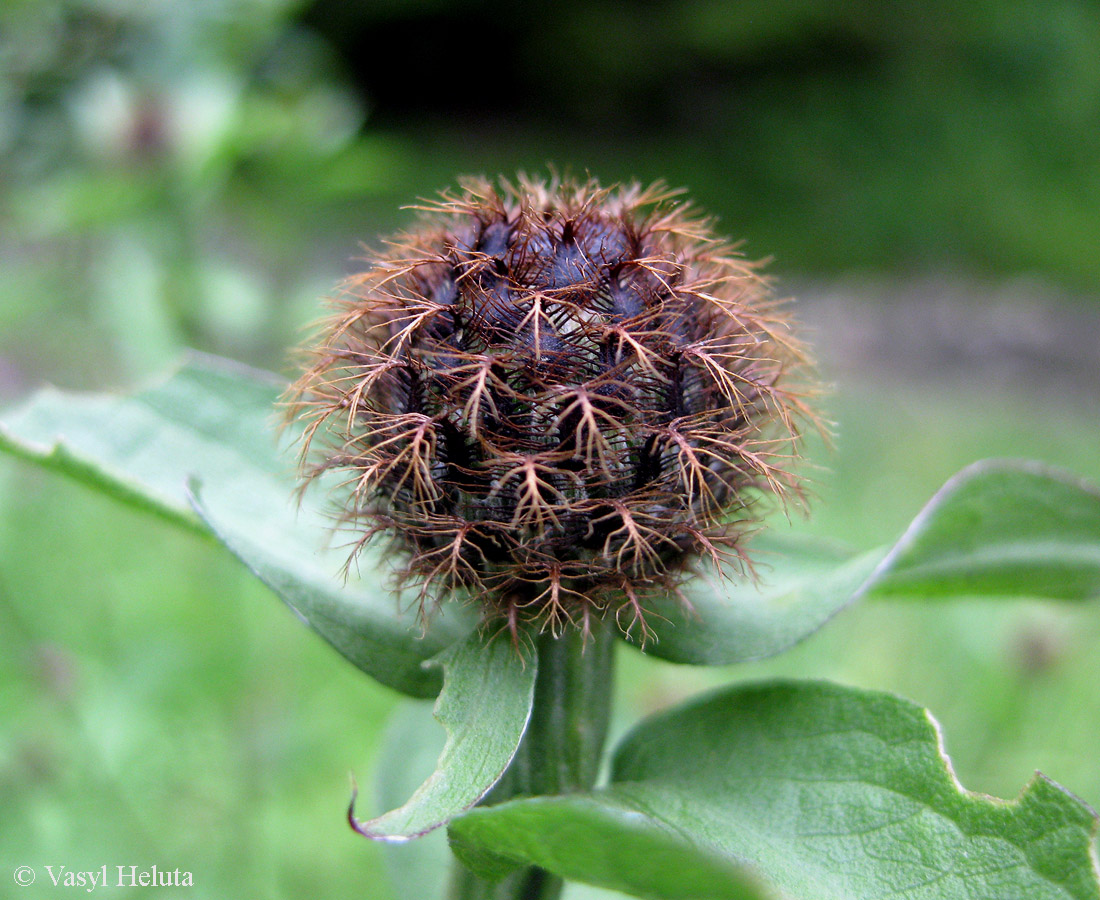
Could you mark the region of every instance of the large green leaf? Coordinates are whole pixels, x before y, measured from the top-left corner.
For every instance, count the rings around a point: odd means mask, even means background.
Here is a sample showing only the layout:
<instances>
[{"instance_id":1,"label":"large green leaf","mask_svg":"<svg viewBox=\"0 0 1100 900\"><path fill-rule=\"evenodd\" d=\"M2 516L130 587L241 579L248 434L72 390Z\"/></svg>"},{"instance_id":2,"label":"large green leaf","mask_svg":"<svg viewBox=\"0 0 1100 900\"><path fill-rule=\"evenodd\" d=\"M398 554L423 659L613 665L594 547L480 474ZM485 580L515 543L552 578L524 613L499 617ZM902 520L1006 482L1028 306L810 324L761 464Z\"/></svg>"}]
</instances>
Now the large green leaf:
<instances>
[{"instance_id":1,"label":"large green leaf","mask_svg":"<svg viewBox=\"0 0 1100 900\"><path fill-rule=\"evenodd\" d=\"M365 577L340 579L345 553L326 549L331 540L331 526L311 498L298 510L293 499L293 460L276 446L275 405L281 386L273 376L214 358L195 355L165 381L130 395L64 393L51 389L42 390L26 404L0 416L0 447L101 489L125 501L202 532L212 531L304 620L358 667L383 683L414 696L434 697L441 683L439 672L421 665L470 630L469 618L450 608L423 627L416 609L402 608L383 584L383 570L376 553L363 556L358 567ZM191 484L200 496L192 509Z\"/></svg>"},{"instance_id":2,"label":"large green leaf","mask_svg":"<svg viewBox=\"0 0 1100 900\"><path fill-rule=\"evenodd\" d=\"M588 794L524 799L470 811L450 824L456 841L544 867L563 876L659 900L752 897L746 879L765 879L775 893L792 900L858 900L891 897L913 900L1099 900L1100 882L1095 855L1096 814L1052 782L1038 775L1017 799L1007 802L963 790L944 756L937 726L925 710L893 696L822 683L776 682L727 688L642 722L617 748L609 787Z\"/></svg>"},{"instance_id":3,"label":"large green leaf","mask_svg":"<svg viewBox=\"0 0 1100 900\"><path fill-rule=\"evenodd\" d=\"M593 796L587 794L534 797L478 808L452 821L450 827L451 847L465 864L478 871L484 852L510 857L514 864L535 864L567 880L589 884L653 900L772 900L779 896L766 886L759 874L737 858L725 857L681 834L677 828L605 791ZM494 875L494 868L483 867L486 875Z\"/></svg>"},{"instance_id":4,"label":"large green leaf","mask_svg":"<svg viewBox=\"0 0 1100 900\"><path fill-rule=\"evenodd\" d=\"M1066 474L1034 463L988 459L966 468L944 484L895 544L845 559L829 548L803 541L784 549L781 541L760 539L765 569L760 584L705 575L690 583L684 592L691 609L672 596L653 601L651 623L656 636L646 651L674 662L720 665L767 657L781 652L812 633L857 598L910 598L991 597L1081 600L1100 596L1100 491Z\"/></svg>"},{"instance_id":5,"label":"large green leaf","mask_svg":"<svg viewBox=\"0 0 1100 900\"><path fill-rule=\"evenodd\" d=\"M934 597L973 596L1078 600L1100 597L1100 489L1070 475L1030 461L985 461L972 465L948 481L919 514L863 590L878 597Z\"/></svg>"},{"instance_id":6,"label":"large green leaf","mask_svg":"<svg viewBox=\"0 0 1100 900\"><path fill-rule=\"evenodd\" d=\"M118 498L192 528L205 531L190 506L187 494L187 478L198 475L208 486L226 489L239 486L241 494L280 510L288 509L292 461L278 452L274 435L274 406L281 387L275 376L224 360L195 354L166 380L130 395L64 392L45 387L24 404L0 415L0 448L84 482Z\"/></svg>"},{"instance_id":7,"label":"large green leaf","mask_svg":"<svg viewBox=\"0 0 1100 900\"><path fill-rule=\"evenodd\" d=\"M537 658L524 659L504 634L490 640L475 632L462 642L449 648L433 661L444 669L444 685L434 706L434 715L448 735L435 769L404 805L369 821L359 821L348 811L354 828L366 837L386 841L405 841L432 831L481 800L501 777L517 751L531 715L537 669Z\"/></svg>"},{"instance_id":8,"label":"large green leaf","mask_svg":"<svg viewBox=\"0 0 1100 900\"><path fill-rule=\"evenodd\" d=\"M433 613L426 626L418 623L416 611L401 605L399 597L383 588L385 565L378 552L363 552L356 565L367 577L341 579L344 555L322 549L318 544L329 532L329 525L316 509L304 507L295 514L277 514L266 505L265 498L215 490L195 481L192 501L195 509L214 535L305 622L348 659L380 682L415 697L433 697L439 692L441 681L439 669L425 664L429 658L470 631L469 617L453 606Z\"/></svg>"}]
</instances>

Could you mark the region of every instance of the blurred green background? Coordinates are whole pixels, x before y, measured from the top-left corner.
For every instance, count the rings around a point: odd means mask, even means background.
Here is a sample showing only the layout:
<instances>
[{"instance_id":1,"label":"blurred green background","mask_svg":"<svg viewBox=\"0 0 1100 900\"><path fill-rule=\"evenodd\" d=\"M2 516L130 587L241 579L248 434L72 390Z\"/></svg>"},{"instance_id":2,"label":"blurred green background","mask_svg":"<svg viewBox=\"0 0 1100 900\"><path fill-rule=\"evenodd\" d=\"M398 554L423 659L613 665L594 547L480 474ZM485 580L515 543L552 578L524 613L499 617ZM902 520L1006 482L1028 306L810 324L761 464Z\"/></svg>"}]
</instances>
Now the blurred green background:
<instances>
[{"instance_id":1,"label":"blurred green background","mask_svg":"<svg viewBox=\"0 0 1100 900\"><path fill-rule=\"evenodd\" d=\"M683 185L753 257L774 257L769 270L812 329L838 429L835 450L813 445L814 515L794 526L865 547L892 539L948 474L980 456L1032 456L1100 479L1100 7L1087 0L933 0L926 2L595 0L523 5L496 0L4 0L0 23L0 403L12 403L46 380L70 389L126 386L164 369L189 345L288 373L287 355L362 245L410 220L400 207L452 183L456 174L560 170ZM12 460L1 459L0 484L0 879L18 865L154 865L193 871L195 885L178 896L405 898L388 884L379 849L352 835L343 818L351 772L368 784L393 694L365 680L306 631L219 548ZM1013 797L1037 767L1100 806L1100 613L1098 609L984 604L853 609L792 653L767 663L722 672L682 669L622 653L618 726L711 684L777 672L895 690L930 707L941 720L961 780L970 788Z\"/></svg>"}]
</instances>

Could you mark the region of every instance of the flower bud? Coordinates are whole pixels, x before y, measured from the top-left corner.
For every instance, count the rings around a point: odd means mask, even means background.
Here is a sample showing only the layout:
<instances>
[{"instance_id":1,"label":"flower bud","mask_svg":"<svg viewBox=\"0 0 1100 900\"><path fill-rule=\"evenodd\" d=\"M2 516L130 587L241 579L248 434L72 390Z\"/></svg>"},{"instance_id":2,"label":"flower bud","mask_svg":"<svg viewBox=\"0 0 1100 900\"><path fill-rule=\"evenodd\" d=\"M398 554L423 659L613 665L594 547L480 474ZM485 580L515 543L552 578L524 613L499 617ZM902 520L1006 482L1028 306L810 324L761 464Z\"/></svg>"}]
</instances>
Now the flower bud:
<instances>
[{"instance_id":1,"label":"flower bud","mask_svg":"<svg viewBox=\"0 0 1100 900\"><path fill-rule=\"evenodd\" d=\"M701 555L719 563L742 560L740 545L761 497L785 497L797 484L788 470L807 411L804 352L756 269L711 233L710 223L660 185L601 188L595 181L471 181L421 208L419 224L370 258L367 271L350 279L292 396L292 414L305 423L302 470L307 481L330 469L343 473L342 519L357 531L356 548L381 531L392 535L403 553L405 579L419 585L421 602L464 595L513 628L530 618L555 631L571 623L586 630L594 617L613 614L625 632L646 631L644 611L647 593L674 590L690 562Z\"/></svg>"}]
</instances>

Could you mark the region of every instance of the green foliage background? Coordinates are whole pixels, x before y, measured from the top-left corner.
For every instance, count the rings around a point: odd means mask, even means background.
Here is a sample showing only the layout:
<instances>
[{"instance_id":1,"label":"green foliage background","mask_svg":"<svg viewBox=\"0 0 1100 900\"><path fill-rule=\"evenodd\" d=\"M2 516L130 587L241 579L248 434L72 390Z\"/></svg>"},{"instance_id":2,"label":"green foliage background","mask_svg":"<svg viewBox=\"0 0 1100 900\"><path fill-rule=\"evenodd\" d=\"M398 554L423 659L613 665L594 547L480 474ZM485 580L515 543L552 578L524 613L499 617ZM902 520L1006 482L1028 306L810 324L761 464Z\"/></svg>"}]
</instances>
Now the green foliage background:
<instances>
[{"instance_id":1,"label":"green foliage background","mask_svg":"<svg viewBox=\"0 0 1100 900\"><path fill-rule=\"evenodd\" d=\"M408 220L396 207L451 183L456 173L561 168L682 185L756 256L774 253L780 285L873 275L897 308L926 302L919 291L892 288L945 273L991 289L1026 272L1059 298L1037 316L1094 318L1100 279L1100 10L1086 0L901 3L681 0L564 2L527 10L501 2L218 0L184 3L111 0L11 0L0 10L0 400L14 400L45 379L72 389L124 385L163 369L190 345L289 373L286 355L363 242ZM350 771L367 785L392 694L368 681L307 633L218 547L6 458L0 465L0 866L64 864L74 869L133 863L194 871L193 897L391 896L377 852L343 823ZM619 725L713 684L770 673L820 676L899 691L937 713L964 785L1011 797L1037 767L1099 806L1100 621L1095 608L932 606L864 606L778 660L725 671L683 669L621 654ZM852 346L844 326L805 306L820 329L838 448L813 447L817 501L805 529L864 547L888 541L949 474L981 455L1034 456L1099 480L1097 377L1076 378L1072 359L1045 376L968 357L958 366L933 365L936 335L894 335L916 358L854 367L834 349ZM844 308L861 318L883 314L859 298Z\"/></svg>"}]
</instances>

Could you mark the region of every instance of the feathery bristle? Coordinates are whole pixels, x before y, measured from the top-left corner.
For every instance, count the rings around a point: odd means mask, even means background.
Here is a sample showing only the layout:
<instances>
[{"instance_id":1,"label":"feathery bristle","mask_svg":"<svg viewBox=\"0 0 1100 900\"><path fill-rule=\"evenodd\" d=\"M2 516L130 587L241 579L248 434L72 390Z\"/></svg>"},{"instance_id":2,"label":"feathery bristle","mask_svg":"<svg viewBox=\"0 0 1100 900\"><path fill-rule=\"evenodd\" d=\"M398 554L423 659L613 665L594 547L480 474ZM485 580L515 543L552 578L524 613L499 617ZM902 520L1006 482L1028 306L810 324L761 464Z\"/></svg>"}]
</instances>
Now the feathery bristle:
<instances>
[{"instance_id":1,"label":"feathery bristle","mask_svg":"<svg viewBox=\"0 0 1100 900\"><path fill-rule=\"evenodd\" d=\"M420 207L420 223L371 259L369 270L350 279L307 370L291 391L290 414L306 425L302 454L305 479L335 468L347 475L341 516L352 528L395 535L407 558L405 578L420 584L422 602L465 593L512 628L531 618L556 631L566 626L587 629L592 616L614 615L625 632L646 635L645 598L649 592L675 590L684 568L696 557L740 564L740 543L759 498L788 496L798 485L786 466L796 454L801 422L811 416L805 353L756 268L711 234L711 225L663 185L602 188L593 181L520 179L515 183L475 180Z\"/></svg>"}]
</instances>

